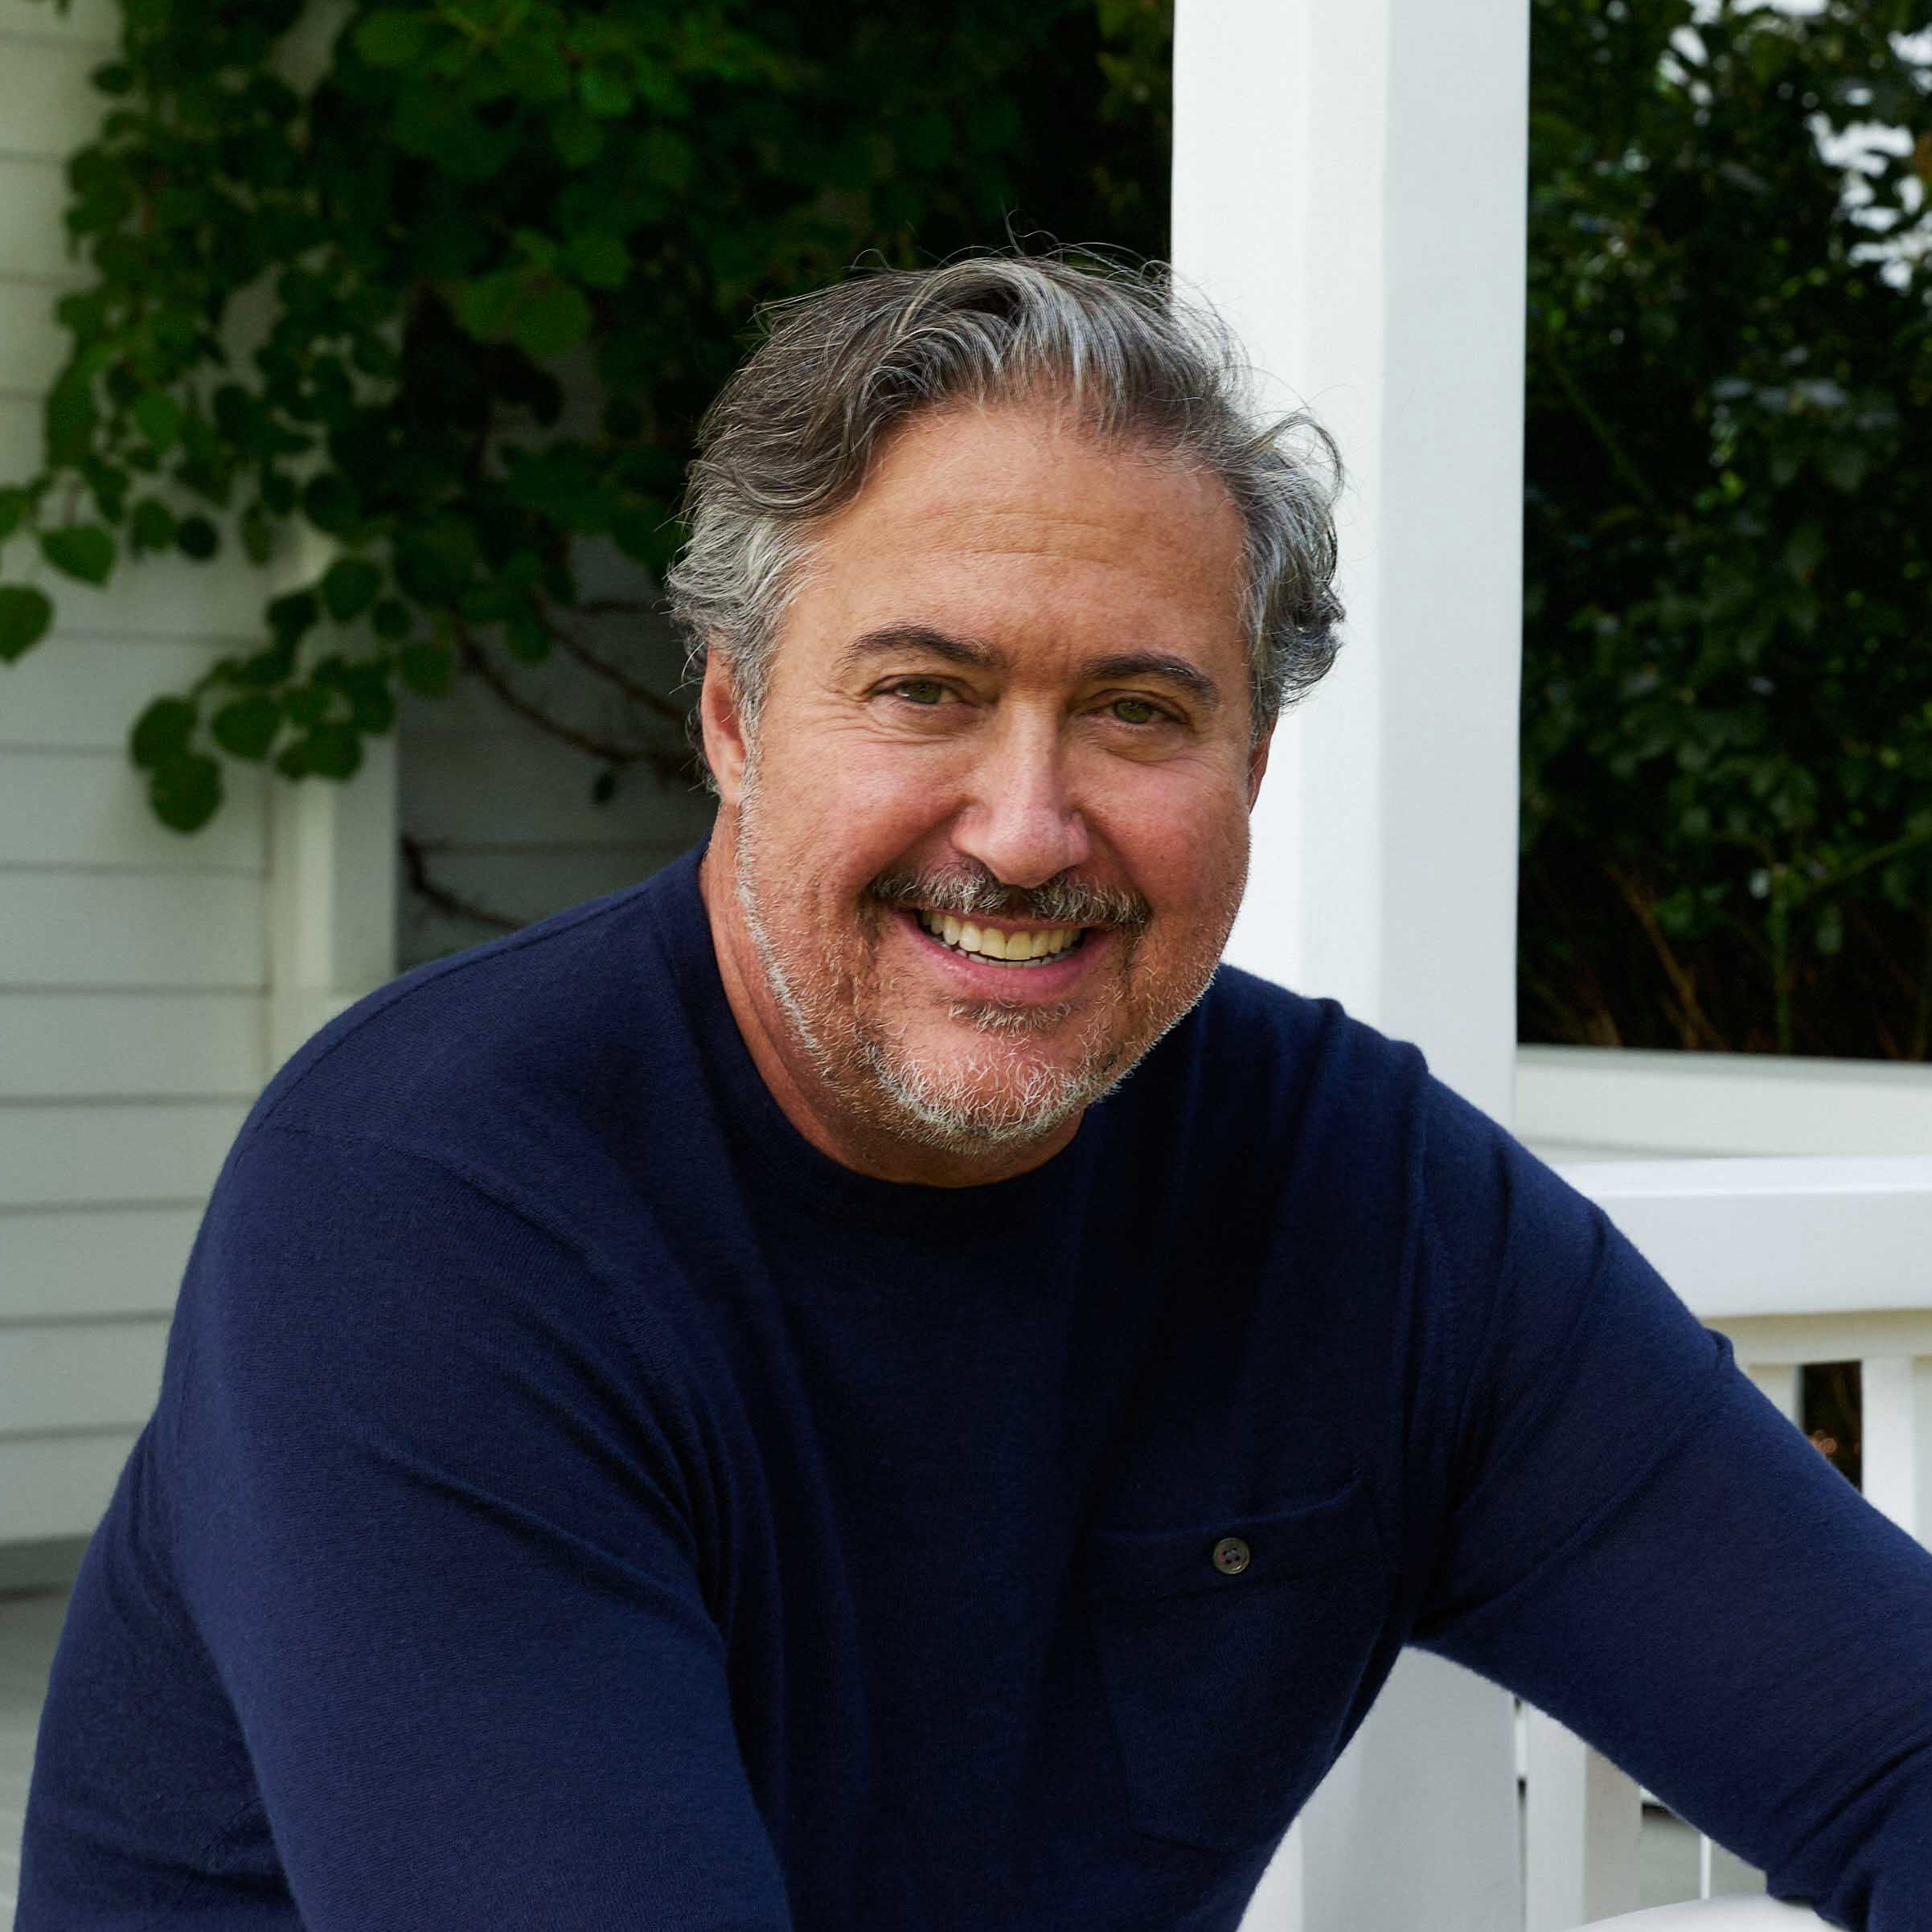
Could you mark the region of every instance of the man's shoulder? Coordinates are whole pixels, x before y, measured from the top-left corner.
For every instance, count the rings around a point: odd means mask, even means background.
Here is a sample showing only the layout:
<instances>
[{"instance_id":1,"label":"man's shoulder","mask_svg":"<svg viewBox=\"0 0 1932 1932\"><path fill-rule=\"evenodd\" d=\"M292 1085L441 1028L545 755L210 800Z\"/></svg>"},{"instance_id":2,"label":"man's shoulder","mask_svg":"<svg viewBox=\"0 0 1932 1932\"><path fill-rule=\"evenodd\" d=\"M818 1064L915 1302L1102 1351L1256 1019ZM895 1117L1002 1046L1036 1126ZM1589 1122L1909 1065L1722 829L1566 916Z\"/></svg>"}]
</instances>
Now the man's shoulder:
<instances>
[{"instance_id":1,"label":"man's shoulder","mask_svg":"<svg viewBox=\"0 0 1932 1932\"><path fill-rule=\"evenodd\" d=\"M660 903L681 884L672 875L690 856L666 872L402 974L332 1019L293 1055L262 1093L244 1134L262 1125L380 1138L457 1167L494 1154L525 1168L540 1163L547 1146L587 1130L608 1134L631 1119L655 1081L650 1070L662 1036L676 1036L683 1021L674 975L659 934Z\"/></svg>"},{"instance_id":2,"label":"man's shoulder","mask_svg":"<svg viewBox=\"0 0 1932 1932\"><path fill-rule=\"evenodd\" d=\"M1420 1050L1353 1016L1335 999L1302 995L1247 970L1224 963L1175 1044L1208 1077L1249 1101L1265 1101L1274 1112L1290 1103L1298 1113L1314 1106L1327 1115L1352 1110L1370 1117L1412 1104L1417 1089L1429 1077Z\"/></svg>"}]
</instances>

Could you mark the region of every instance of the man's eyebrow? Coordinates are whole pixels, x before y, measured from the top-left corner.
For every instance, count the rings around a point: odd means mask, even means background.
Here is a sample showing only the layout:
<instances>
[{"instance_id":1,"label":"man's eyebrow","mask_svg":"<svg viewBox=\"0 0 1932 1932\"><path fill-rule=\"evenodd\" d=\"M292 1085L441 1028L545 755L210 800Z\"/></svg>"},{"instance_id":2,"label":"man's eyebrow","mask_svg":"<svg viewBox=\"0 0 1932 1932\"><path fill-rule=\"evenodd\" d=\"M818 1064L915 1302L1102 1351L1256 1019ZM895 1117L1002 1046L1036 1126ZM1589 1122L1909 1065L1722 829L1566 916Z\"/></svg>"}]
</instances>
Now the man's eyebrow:
<instances>
[{"instance_id":1,"label":"man's eyebrow","mask_svg":"<svg viewBox=\"0 0 1932 1932\"><path fill-rule=\"evenodd\" d=\"M1161 679L1182 689L1204 712L1217 709L1222 700L1220 686L1213 678L1186 658L1156 652L1131 652L1111 654L1089 661L1082 667L1084 677L1094 681L1130 680L1145 678Z\"/></svg>"},{"instance_id":2,"label":"man's eyebrow","mask_svg":"<svg viewBox=\"0 0 1932 1932\"><path fill-rule=\"evenodd\" d=\"M976 670L1007 668L1011 661L1007 654L982 641L959 638L920 625L892 625L863 633L847 644L839 653L835 668L836 675L846 674L872 660L908 652L921 652ZM1130 651L1110 654L1086 661L1079 669L1084 682L1109 682L1153 677L1178 687L1205 712L1218 709L1223 699L1217 681L1188 659L1159 651Z\"/></svg>"},{"instance_id":3,"label":"man's eyebrow","mask_svg":"<svg viewBox=\"0 0 1932 1932\"><path fill-rule=\"evenodd\" d=\"M900 624L885 626L862 634L842 647L833 669L840 675L876 658L913 651L922 652L972 668L1000 668L1008 662L1004 654L983 642L957 638L921 625Z\"/></svg>"}]
</instances>

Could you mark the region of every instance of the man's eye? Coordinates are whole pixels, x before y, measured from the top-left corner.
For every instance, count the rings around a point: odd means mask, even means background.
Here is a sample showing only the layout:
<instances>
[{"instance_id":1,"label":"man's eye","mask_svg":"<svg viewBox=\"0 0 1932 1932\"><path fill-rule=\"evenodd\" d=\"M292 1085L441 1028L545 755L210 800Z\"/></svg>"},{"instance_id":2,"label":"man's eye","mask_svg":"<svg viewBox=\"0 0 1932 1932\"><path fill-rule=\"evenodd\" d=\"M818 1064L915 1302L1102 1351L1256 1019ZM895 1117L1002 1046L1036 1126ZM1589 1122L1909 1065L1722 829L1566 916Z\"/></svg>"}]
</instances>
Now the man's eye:
<instances>
[{"instance_id":1,"label":"man's eye","mask_svg":"<svg viewBox=\"0 0 1932 1932\"><path fill-rule=\"evenodd\" d=\"M1129 725L1143 725L1158 722L1168 715L1162 708L1148 700L1140 698L1124 698L1112 701L1108 708L1117 720Z\"/></svg>"},{"instance_id":2,"label":"man's eye","mask_svg":"<svg viewBox=\"0 0 1932 1932\"><path fill-rule=\"evenodd\" d=\"M917 705L930 707L940 704L950 695L946 687L937 680L928 679L913 679L900 682L889 687L890 694L906 698L910 702Z\"/></svg>"}]
</instances>

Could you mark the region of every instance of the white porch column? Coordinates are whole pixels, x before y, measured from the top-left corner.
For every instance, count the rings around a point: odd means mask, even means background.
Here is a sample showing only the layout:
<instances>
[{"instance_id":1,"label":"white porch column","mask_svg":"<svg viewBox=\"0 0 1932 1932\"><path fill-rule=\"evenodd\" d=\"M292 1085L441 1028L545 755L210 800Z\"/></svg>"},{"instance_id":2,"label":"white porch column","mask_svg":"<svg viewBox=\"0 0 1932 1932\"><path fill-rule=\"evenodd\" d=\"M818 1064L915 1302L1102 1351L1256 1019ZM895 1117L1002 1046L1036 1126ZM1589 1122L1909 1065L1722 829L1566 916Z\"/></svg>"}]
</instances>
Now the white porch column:
<instances>
[{"instance_id":1,"label":"white porch column","mask_svg":"<svg viewBox=\"0 0 1932 1932\"><path fill-rule=\"evenodd\" d=\"M397 744L394 734L365 741L363 767L347 782L308 777L293 785L276 777L269 796L269 996L265 1006L266 1064L270 1076L316 1030L396 970Z\"/></svg>"},{"instance_id":2,"label":"white porch column","mask_svg":"<svg viewBox=\"0 0 1932 1932\"><path fill-rule=\"evenodd\" d=\"M1355 1015L1422 1045L1438 1075L1505 1122L1512 1110L1528 0L1178 0L1175 85L1175 265L1229 316L1282 403L1307 402L1339 440L1351 482L1339 511L1347 642L1326 685L1280 726L1256 815L1250 887L1228 957L1299 991L1339 996ZM1258 1893L1247 1924L1273 1932L1502 1932L1522 1922L1510 1704L1499 1692L1433 1659L1409 1655Z\"/></svg>"},{"instance_id":3,"label":"white porch column","mask_svg":"<svg viewBox=\"0 0 1932 1932\"><path fill-rule=\"evenodd\" d=\"M264 1009L265 1065L270 1077L312 1033L359 998L392 978L396 970L398 730L364 740L363 765L350 780L271 778L268 794L267 995ZM281 588L291 588L317 580L334 553L332 546L310 534L297 539L277 573Z\"/></svg>"}]
</instances>

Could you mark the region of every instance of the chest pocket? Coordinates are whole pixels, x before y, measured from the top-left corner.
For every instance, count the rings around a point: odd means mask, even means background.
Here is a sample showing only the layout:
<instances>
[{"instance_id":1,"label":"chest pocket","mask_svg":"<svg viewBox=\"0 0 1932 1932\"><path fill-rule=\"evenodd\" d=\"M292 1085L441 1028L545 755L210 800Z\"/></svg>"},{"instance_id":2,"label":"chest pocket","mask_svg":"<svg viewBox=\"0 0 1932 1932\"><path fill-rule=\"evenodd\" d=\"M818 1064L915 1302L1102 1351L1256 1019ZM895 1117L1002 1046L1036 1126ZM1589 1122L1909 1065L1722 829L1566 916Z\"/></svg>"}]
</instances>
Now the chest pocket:
<instances>
[{"instance_id":1,"label":"chest pocket","mask_svg":"<svg viewBox=\"0 0 1932 1932\"><path fill-rule=\"evenodd\" d=\"M1385 1581L1374 1523L1359 1478L1334 1495L1277 1512L1171 1531L1093 1530L1087 1551L1089 1606L1105 1699L1120 1755L1132 1824L1146 1836L1204 1850L1233 1851L1281 1832L1331 1762L1343 1721L1379 1633L1385 1607Z\"/></svg>"}]
</instances>

